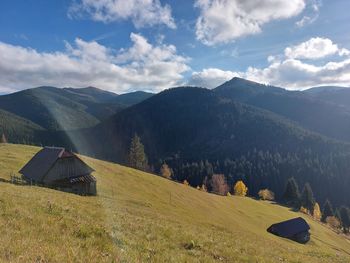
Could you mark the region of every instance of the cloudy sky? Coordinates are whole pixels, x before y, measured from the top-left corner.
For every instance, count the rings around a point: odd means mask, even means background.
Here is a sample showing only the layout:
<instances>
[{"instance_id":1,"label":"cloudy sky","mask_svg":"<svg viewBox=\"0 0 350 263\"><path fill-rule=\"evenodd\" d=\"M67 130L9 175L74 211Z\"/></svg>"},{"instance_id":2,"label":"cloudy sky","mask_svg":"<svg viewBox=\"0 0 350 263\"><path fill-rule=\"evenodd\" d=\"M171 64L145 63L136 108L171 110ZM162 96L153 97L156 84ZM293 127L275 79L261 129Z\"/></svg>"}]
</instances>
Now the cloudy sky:
<instances>
[{"instance_id":1,"label":"cloudy sky","mask_svg":"<svg viewBox=\"0 0 350 263\"><path fill-rule=\"evenodd\" d=\"M93 86L118 93L141 90L158 92L166 88L181 85L194 85L212 88L233 77L237 76L260 82L292 89L301 89L321 85L333 85L350 86L350 0L231 0L91 0L0 0L0 93L7 93L43 85L51 85L59 87L78 87Z\"/></svg>"}]
</instances>

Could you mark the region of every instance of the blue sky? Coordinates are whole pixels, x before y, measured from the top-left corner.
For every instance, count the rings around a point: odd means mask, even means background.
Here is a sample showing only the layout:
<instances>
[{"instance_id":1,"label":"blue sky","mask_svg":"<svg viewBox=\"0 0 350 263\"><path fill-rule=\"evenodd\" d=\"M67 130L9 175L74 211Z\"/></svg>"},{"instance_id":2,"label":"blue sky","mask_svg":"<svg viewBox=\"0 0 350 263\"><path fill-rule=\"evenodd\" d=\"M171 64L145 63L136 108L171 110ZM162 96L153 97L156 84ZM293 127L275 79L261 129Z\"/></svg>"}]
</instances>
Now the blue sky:
<instances>
[{"instance_id":1,"label":"blue sky","mask_svg":"<svg viewBox=\"0 0 350 263\"><path fill-rule=\"evenodd\" d=\"M350 2L346 0L292 0L288 1L280 0L198 0L194 1L122 0L1 0L0 5L0 92L5 93L42 85L82 87L91 85L119 93L137 90L159 91L176 85L195 85L212 88L235 76L242 77L291 89L300 89L321 85L335 85L350 86L350 18L349 14Z\"/></svg>"}]
</instances>

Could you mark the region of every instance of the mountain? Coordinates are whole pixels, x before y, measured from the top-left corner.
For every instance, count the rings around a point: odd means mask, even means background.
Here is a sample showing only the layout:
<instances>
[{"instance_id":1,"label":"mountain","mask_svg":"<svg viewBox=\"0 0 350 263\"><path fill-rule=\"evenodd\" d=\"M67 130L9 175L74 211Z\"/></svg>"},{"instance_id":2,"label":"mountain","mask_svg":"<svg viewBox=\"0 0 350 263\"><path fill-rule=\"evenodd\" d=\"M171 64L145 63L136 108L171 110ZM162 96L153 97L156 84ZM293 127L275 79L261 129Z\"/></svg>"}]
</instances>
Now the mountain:
<instances>
[{"instance_id":1,"label":"mountain","mask_svg":"<svg viewBox=\"0 0 350 263\"><path fill-rule=\"evenodd\" d=\"M133 92L122 94L117 97L113 98L112 102L117 103L122 105L131 106L136 104L153 96L155 94L151 93L142 91L135 91L137 92Z\"/></svg>"},{"instance_id":2,"label":"mountain","mask_svg":"<svg viewBox=\"0 0 350 263\"><path fill-rule=\"evenodd\" d=\"M350 184L350 168L348 164L350 160L350 144L327 137L332 130L344 134L349 124L347 112L339 106L314 97L306 92L293 92L240 79L235 79L214 90L190 87L181 87L167 90L126 108L121 109L107 118L98 119L91 113L94 105L122 105L112 101L121 96L131 103L130 96L143 97L142 93L114 96L110 102L96 102L96 97L69 90L65 90L49 87L38 88L0 97L0 109L3 105L13 110L12 114L30 121L44 129L35 133L35 143L39 142L44 145L59 145L102 159L126 163L131 138L137 132L144 144L152 168L157 172L164 159L174 171L174 178L179 181L188 180L192 186L196 186L208 181L214 173L223 173L230 184L240 179L246 182L253 196L261 189L267 187L275 192L277 198L281 198L284 186L288 178L294 176L301 188L306 182L310 182L317 198L322 202L328 197L335 205L350 204L347 186ZM60 123L64 120L63 130L47 125L55 121ZM94 123L84 122L82 117L96 118ZM55 114L48 114L47 109L51 110Z\"/></svg>"},{"instance_id":3,"label":"mountain","mask_svg":"<svg viewBox=\"0 0 350 263\"><path fill-rule=\"evenodd\" d=\"M350 112L350 90L349 88L341 87L335 87L331 86L333 87L317 87L306 90L305 93L308 93L315 98L335 104Z\"/></svg>"},{"instance_id":4,"label":"mountain","mask_svg":"<svg viewBox=\"0 0 350 263\"><path fill-rule=\"evenodd\" d=\"M338 234L327 226L302 213L291 211L287 208L270 202L235 196L228 197L211 194L153 175L115 164L86 157L79 156L96 171L92 174L96 177L98 195L94 197L84 197L51 189L35 186L29 187L0 182L1 201L0 226L1 262L68 262L170 262L196 262L307 262L311 263L328 262L350 262L350 244L348 238ZM0 179L10 181L10 175L21 168L40 148L28 146L6 144L0 146ZM271 224L300 216L304 218L311 227L311 241L304 245L270 234L266 230ZM14 231L11 226L21 231Z\"/></svg>"},{"instance_id":5,"label":"mountain","mask_svg":"<svg viewBox=\"0 0 350 263\"><path fill-rule=\"evenodd\" d=\"M121 110L129 106L138 103L152 94L141 92L119 95L92 87L89 87L80 89L47 87L43 86L37 88L25 90L11 94L0 96L0 109L10 112L20 117L28 120L50 131L63 130L68 130L91 127L97 124L102 120L106 119Z\"/></svg>"},{"instance_id":6,"label":"mountain","mask_svg":"<svg viewBox=\"0 0 350 263\"><path fill-rule=\"evenodd\" d=\"M332 140L307 130L281 116L268 111L219 96L215 91L191 87L181 87L162 92L138 104L124 110L90 130L74 136L87 139L78 146L79 150L100 158L126 163L127 154L132 136L136 133L140 136L151 164L156 171L165 159L174 171L174 178L179 181L188 180L192 186L200 185L214 173L224 173L230 185L241 178L246 182L253 196L262 188L268 187L276 193L277 198L281 198L287 178L294 176L301 186L307 182L311 183L315 194L322 203L327 197L337 204L348 204L350 200L347 187L350 183L350 168L347 164L350 160L350 145ZM337 189L336 193L330 189Z\"/></svg>"},{"instance_id":7,"label":"mountain","mask_svg":"<svg viewBox=\"0 0 350 263\"><path fill-rule=\"evenodd\" d=\"M87 106L75 100L70 96L71 94L67 91L53 87L37 87L39 88L30 89L7 95L0 96L0 108L33 122L48 130L60 130L73 129L92 126L97 124L99 122L97 118L86 112Z\"/></svg>"},{"instance_id":8,"label":"mountain","mask_svg":"<svg viewBox=\"0 0 350 263\"><path fill-rule=\"evenodd\" d=\"M78 101L89 101L100 102L100 103L104 102L108 102L115 98L119 95L112 92L105 91L94 87L87 87L85 88L64 88L63 90L69 91L72 95L75 94L77 98Z\"/></svg>"},{"instance_id":9,"label":"mountain","mask_svg":"<svg viewBox=\"0 0 350 263\"><path fill-rule=\"evenodd\" d=\"M341 100L342 95L346 93L348 97L344 96L344 98L350 98L348 91L339 90L339 93L335 92L333 96L323 92L320 93L308 91L290 91L272 86L268 86L238 78L234 78L214 89L215 93L224 98L228 98L237 101L241 102L270 111L287 118L295 122L305 128L332 138L350 142L350 109L346 99Z\"/></svg>"},{"instance_id":10,"label":"mountain","mask_svg":"<svg viewBox=\"0 0 350 263\"><path fill-rule=\"evenodd\" d=\"M30 121L11 113L0 109L0 135L5 134L8 141L16 141L22 143L40 143L39 137L40 133L44 131L44 129L38 125Z\"/></svg>"}]
</instances>

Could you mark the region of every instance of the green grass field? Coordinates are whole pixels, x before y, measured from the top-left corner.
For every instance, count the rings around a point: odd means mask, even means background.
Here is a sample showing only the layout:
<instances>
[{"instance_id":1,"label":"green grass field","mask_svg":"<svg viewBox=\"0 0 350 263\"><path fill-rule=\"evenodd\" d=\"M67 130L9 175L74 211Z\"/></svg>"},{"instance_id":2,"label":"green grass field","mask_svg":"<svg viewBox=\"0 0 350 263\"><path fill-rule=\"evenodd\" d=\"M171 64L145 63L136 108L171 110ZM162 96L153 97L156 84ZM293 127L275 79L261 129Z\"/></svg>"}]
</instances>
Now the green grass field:
<instances>
[{"instance_id":1,"label":"green grass field","mask_svg":"<svg viewBox=\"0 0 350 263\"><path fill-rule=\"evenodd\" d=\"M275 204L241 197L223 197L199 191L193 188L152 175L114 164L89 158L82 157L95 171L98 185L98 197L85 197L34 186L19 186L0 181L0 262L216 262L350 262L350 241L327 227L305 216L311 227L311 241L305 246L267 233L265 229L273 223L302 215ZM0 146L0 177L6 180L23 166L39 148L28 146L6 144ZM193 248L188 249L189 243Z\"/></svg>"}]
</instances>

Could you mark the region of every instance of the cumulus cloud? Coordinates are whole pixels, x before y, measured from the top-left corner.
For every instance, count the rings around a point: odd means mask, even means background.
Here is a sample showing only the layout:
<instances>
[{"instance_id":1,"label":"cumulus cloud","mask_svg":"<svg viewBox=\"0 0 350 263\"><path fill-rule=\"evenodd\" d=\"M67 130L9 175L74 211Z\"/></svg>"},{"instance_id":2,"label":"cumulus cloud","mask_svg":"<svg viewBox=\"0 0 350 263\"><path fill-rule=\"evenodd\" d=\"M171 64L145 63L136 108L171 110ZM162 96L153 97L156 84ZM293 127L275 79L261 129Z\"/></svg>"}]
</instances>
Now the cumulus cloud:
<instances>
[{"instance_id":1,"label":"cumulus cloud","mask_svg":"<svg viewBox=\"0 0 350 263\"><path fill-rule=\"evenodd\" d=\"M208 88L212 89L229 80L233 78L234 77L238 77L239 75L238 73L230 71L225 71L215 68L208 68L198 72L193 72L188 84L189 85Z\"/></svg>"},{"instance_id":2,"label":"cumulus cloud","mask_svg":"<svg viewBox=\"0 0 350 263\"><path fill-rule=\"evenodd\" d=\"M134 90L147 90L158 91L181 83L183 79L183 73L190 69L187 63L189 59L177 54L176 47L172 45L161 44L155 45L150 44L142 35L131 33L132 44L130 48L119 50L108 48L94 41L90 42L77 38L73 44L66 43L66 50L62 52L39 52L33 49L0 42L0 91L7 92L43 85L83 87L90 85L119 93Z\"/></svg>"},{"instance_id":3,"label":"cumulus cloud","mask_svg":"<svg viewBox=\"0 0 350 263\"><path fill-rule=\"evenodd\" d=\"M287 59L283 61L271 64L267 68L261 69L250 67L245 74L246 77L256 81L284 87L297 90L309 87L324 85L337 85L346 86L350 85L350 58L339 62L329 62L323 65L319 66L314 65L302 62L302 61L294 59Z\"/></svg>"},{"instance_id":4,"label":"cumulus cloud","mask_svg":"<svg viewBox=\"0 0 350 263\"><path fill-rule=\"evenodd\" d=\"M305 0L290 0L288 1L282 0L205 0L196 0L195 5L201 11L196 23L196 38L207 45L212 45L231 42L236 39L243 36L260 33L263 25L271 21L279 19L286 19L300 14L305 7Z\"/></svg>"},{"instance_id":5,"label":"cumulus cloud","mask_svg":"<svg viewBox=\"0 0 350 263\"><path fill-rule=\"evenodd\" d=\"M162 6L159 0L78 0L69 7L68 16L71 18L79 18L87 16L91 17L94 21L98 21L106 23L122 20L126 20L130 19L137 28L138 28L163 24L171 28L176 28L174 20L171 14L171 9L169 5Z\"/></svg>"},{"instance_id":6,"label":"cumulus cloud","mask_svg":"<svg viewBox=\"0 0 350 263\"><path fill-rule=\"evenodd\" d=\"M288 58L309 59L316 59L325 57L331 55L337 54L341 56L348 55L350 54L349 50L342 48L340 48L329 39L325 38L316 37L295 46L285 48L285 54Z\"/></svg>"},{"instance_id":7,"label":"cumulus cloud","mask_svg":"<svg viewBox=\"0 0 350 263\"><path fill-rule=\"evenodd\" d=\"M316 51L308 45L302 45L303 43L297 46L303 47L306 46L309 53L305 52L289 53L279 55L278 59L273 56L268 56L268 66L264 68L248 67L247 70L241 72L231 71L223 71L219 69L205 69L200 72L193 72L191 80L192 83L204 83L204 87L206 82L210 88L215 87L229 79L235 76L244 78L261 83L283 87L288 89L297 90L316 86L329 85L350 86L350 53L345 49L341 49L336 45L327 41L326 47L330 47L324 51L324 45L320 45L320 50ZM337 62L330 60L321 65L303 61L298 58L314 58L323 57L330 54L339 55ZM307 43L312 43L311 38ZM321 55L316 55L318 51ZM330 58L336 58L334 56Z\"/></svg>"}]
</instances>

